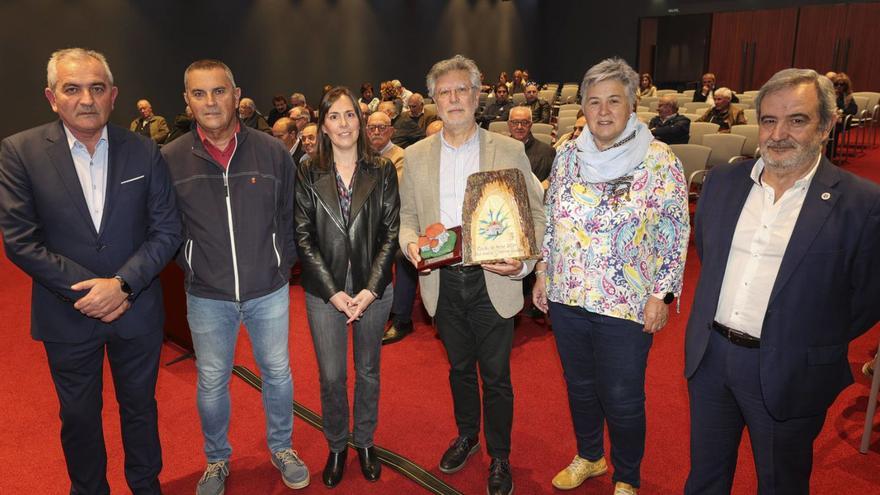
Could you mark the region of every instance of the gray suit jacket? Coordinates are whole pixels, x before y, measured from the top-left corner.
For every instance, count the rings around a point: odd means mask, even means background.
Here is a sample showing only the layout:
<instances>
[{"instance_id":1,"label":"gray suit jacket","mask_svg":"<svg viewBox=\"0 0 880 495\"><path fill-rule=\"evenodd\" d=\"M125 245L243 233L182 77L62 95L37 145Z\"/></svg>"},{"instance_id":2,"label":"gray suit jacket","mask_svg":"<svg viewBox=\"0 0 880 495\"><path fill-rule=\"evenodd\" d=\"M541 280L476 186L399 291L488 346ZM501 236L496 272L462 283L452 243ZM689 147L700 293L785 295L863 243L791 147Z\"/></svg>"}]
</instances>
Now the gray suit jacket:
<instances>
[{"instance_id":1,"label":"gray suit jacket","mask_svg":"<svg viewBox=\"0 0 880 495\"><path fill-rule=\"evenodd\" d=\"M419 233L424 232L427 226L440 221L439 188L439 173L441 146L440 132L405 149L405 166L400 187L401 202L399 239L401 248L405 254L408 243L416 243ZM538 182L530 179L532 175L531 168L522 143L513 139L478 128L480 147L480 170L485 171L517 168L525 175L530 207L534 224L536 240L540 248L545 227L545 218L542 201L543 191ZM523 308L522 281L484 271L488 294L497 312L504 318L512 317ZM438 300L440 279L438 270L434 270L428 274L420 277L421 297L430 315L435 315ZM529 261L529 271L534 267L534 261Z\"/></svg>"}]
</instances>

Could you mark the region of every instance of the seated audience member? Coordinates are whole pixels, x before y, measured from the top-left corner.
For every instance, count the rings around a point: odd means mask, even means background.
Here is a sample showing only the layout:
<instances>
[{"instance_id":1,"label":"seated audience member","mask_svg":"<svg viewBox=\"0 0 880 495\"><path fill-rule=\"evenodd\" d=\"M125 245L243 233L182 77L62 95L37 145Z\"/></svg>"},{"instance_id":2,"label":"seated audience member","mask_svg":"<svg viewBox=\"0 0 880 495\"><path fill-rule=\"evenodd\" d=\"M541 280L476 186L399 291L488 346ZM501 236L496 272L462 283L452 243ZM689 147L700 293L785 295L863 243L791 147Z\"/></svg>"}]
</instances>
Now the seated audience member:
<instances>
[{"instance_id":1,"label":"seated audience member","mask_svg":"<svg viewBox=\"0 0 880 495\"><path fill-rule=\"evenodd\" d=\"M192 111L190 107L186 105L184 113L178 114L175 118L169 134L164 144L166 144L194 129L194 123Z\"/></svg>"},{"instance_id":2,"label":"seated audience member","mask_svg":"<svg viewBox=\"0 0 880 495\"><path fill-rule=\"evenodd\" d=\"M375 112L367 118L366 133L370 145L374 152L382 157L387 159L393 163L397 171L398 179L402 175L404 152L402 148L394 144L391 140L395 130L388 115L383 112Z\"/></svg>"},{"instance_id":3,"label":"seated audience member","mask_svg":"<svg viewBox=\"0 0 880 495\"><path fill-rule=\"evenodd\" d=\"M378 112L382 112L389 116L393 124L399 114L397 111L397 107L394 101L386 100L379 103Z\"/></svg>"},{"instance_id":4,"label":"seated audience member","mask_svg":"<svg viewBox=\"0 0 880 495\"><path fill-rule=\"evenodd\" d=\"M483 128L487 128L490 123L496 121L507 121L511 107L515 105L509 97L509 90L507 85L500 81L495 88L495 98L493 102L487 106L477 118L477 120Z\"/></svg>"},{"instance_id":5,"label":"seated audience member","mask_svg":"<svg viewBox=\"0 0 880 495\"><path fill-rule=\"evenodd\" d=\"M379 98L375 97L373 88L372 84L368 82L364 82L361 86L360 90L361 96L357 102L366 104L368 109L368 113L372 113L377 109L380 102Z\"/></svg>"},{"instance_id":6,"label":"seated audience member","mask_svg":"<svg viewBox=\"0 0 880 495\"><path fill-rule=\"evenodd\" d=\"M439 118L433 121L427 126L426 131L426 137L429 137L439 132L443 129L443 121Z\"/></svg>"},{"instance_id":7,"label":"seated audience member","mask_svg":"<svg viewBox=\"0 0 880 495\"><path fill-rule=\"evenodd\" d=\"M393 119L403 111L403 103L398 94L398 90L396 89L391 81L386 81L381 84L380 91L380 96L381 102L390 102L394 104L395 109Z\"/></svg>"},{"instance_id":8,"label":"seated audience member","mask_svg":"<svg viewBox=\"0 0 880 495\"><path fill-rule=\"evenodd\" d=\"M852 96L852 84L850 79L847 74L841 72L835 74L832 80L836 95L837 114L840 119L846 115L855 115L858 111L857 105Z\"/></svg>"},{"instance_id":9,"label":"seated audience member","mask_svg":"<svg viewBox=\"0 0 880 495\"><path fill-rule=\"evenodd\" d=\"M524 93L526 89L527 82L528 80L523 77L523 71L520 69L515 69L513 77L510 90L511 94L520 93Z\"/></svg>"},{"instance_id":10,"label":"seated audience member","mask_svg":"<svg viewBox=\"0 0 880 495\"><path fill-rule=\"evenodd\" d=\"M532 121L538 123L550 123L551 107L547 101L538 97L538 88L536 83L528 83L525 88L525 102L521 105L532 109Z\"/></svg>"},{"instance_id":11,"label":"seated audience member","mask_svg":"<svg viewBox=\"0 0 880 495\"><path fill-rule=\"evenodd\" d=\"M647 73L641 75L640 81L639 92L638 96L641 98L644 97L652 97L657 95L657 89L653 82L651 75Z\"/></svg>"},{"instance_id":12,"label":"seated audience member","mask_svg":"<svg viewBox=\"0 0 880 495\"><path fill-rule=\"evenodd\" d=\"M707 73L702 76L701 85L694 93L692 101L695 102L709 102L713 100L713 93L715 89L716 79L715 75L712 73Z\"/></svg>"},{"instance_id":13,"label":"seated audience member","mask_svg":"<svg viewBox=\"0 0 880 495\"><path fill-rule=\"evenodd\" d=\"M249 98L241 98L239 105L239 116L242 124L257 130L271 134L271 128L264 117L256 110L254 101Z\"/></svg>"},{"instance_id":14,"label":"seated audience member","mask_svg":"<svg viewBox=\"0 0 880 495\"><path fill-rule=\"evenodd\" d=\"M290 105L292 108L299 107L304 107L307 111L309 122L314 121L316 114L315 110L308 105L304 94L297 92L291 94L290 99ZM333 86L325 85L324 91Z\"/></svg>"},{"instance_id":15,"label":"seated audience member","mask_svg":"<svg viewBox=\"0 0 880 495\"><path fill-rule=\"evenodd\" d=\"M534 138L531 131L532 125L532 112L526 107L519 106L510 109L510 117L507 123L511 137L523 143L534 175L542 182L548 178L556 153L552 146Z\"/></svg>"},{"instance_id":16,"label":"seated audience member","mask_svg":"<svg viewBox=\"0 0 880 495\"><path fill-rule=\"evenodd\" d=\"M711 102L714 98L714 92L716 85L716 79L714 73L707 73L702 76L701 87L694 92L693 102ZM738 97L731 91L731 102L738 103L739 101Z\"/></svg>"},{"instance_id":17,"label":"seated audience member","mask_svg":"<svg viewBox=\"0 0 880 495\"><path fill-rule=\"evenodd\" d=\"M150 138L157 143L164 143L170 131L165 118L161 116L154 115L152 107L148 100L142 99L137 102L137 108L141 116L133 120L130 125L130 130Z\"/></svg>"},{"instance_id":18,"label":"seated audience member","mask_svg":"<svg viewBox=\"0 0 880 495\"><path fill-rule=\"evenodd\" d=\"M492 92L493 88L491 85L486 83L483 73L481 73L480 76L480 92L489 94L488 93Z\"/></svg>"},{"instance_id":19,"label":"seated audience member","mask_svg":"<svg viewBox=\"0 0 880 495\"><path fill-rule=\"evenodd\" d=\"M288 101L286 97L282 95L275 95L272 100L273 107L270 111L266 119L269 126L273 126L277 120L283 117L287 117L291 108L288 104Z\"/></svg>"},{"instance_id":20,"label":"seated audience member","mask_svg":"<svg viewBox=\"0 0 880 495\"><path fill-rule=\"evenodd\" d=\"M314 159L317 154L317 137L318 131L316 123L307 123L300 132L300 138L305 155L301 156L300 163L310 158Z\"/></svg>"},{"instance_id":21,"label":"seated audience member","mask_svg":"<svg viewBox=\"0 0 880 495\"><path fill-rule=\"evenodd\" d=\"M648 126L655 138L667 144L687 144L689 140L689 136L690 120L678 113L678 103L677 98L673 95L662 95L658 101L658 116L651 119Z\"/></svg>"},{"instance_id":22,"label":"seated audience member","mask_svg":"<svg viewBox=\"0 0 880 495\"><path fill-rule=\"evenodd\" d=\"M723 87L714 91L714 97L715 105L707 110L697 121L700 122L708 122L718 124L720 133L730 133L730 126L745 124L747 123L743 110L736 106L731 104L732 91L727 88Z\"/></svg>"},{"instance_id":23,"label":"seated audience member","mask_svg":"<svg viewBox=\"0 0 880 495\"><path fill-rule=\"evenodd\" d=\"M271 128L271 133L284 144L285 149L287 149L292 158L294 163L297 165L305 154L299 138L299 131L295 123L292 119L285 117L280 117Z\"/></svg>"},{"instance_id":24,"label":"seated audience member","mask_svg":"<svg viewBox=\"0 0 880 495\"><path fill-rule=\"evenodd\" d=\"M300 133L304 127L311 121L307 107L303 106L296 106L291 109L288 115L289 118L295 122Z\"/></svg>"},{"instance_id":25,"label":"seated audience member","mask_svg":"<svg viewBox=\"0 0 880 495\"><path fill-rule=\"evenodd\" d=\"M844 72L832 73L832 77L828 78L832 81L835 92L836 100L836 116L835 131L833 137L829 139L826 148L826 153L829 158L833 158L836 153L836 149L840 140L841 133L844 129L844 120L847 115L856 115L858 111L858 107L852 96L852 87L850 78Z\"/></svg>"},{"instance_id":26,"label":"seated audience member","mask_svg":"<svg viewBox=\"0 0 880 495\"><path fill-rule=\"evenodd\" d=\"M403 149L425 137L425 129L432 119L437 117L432 117L427 115L424 110L424 99L419 93L414 93L409 96L407 102L408 110L404 111L402 115L394 122L394 128L395 130L392 141Z\"/></svg>"},{"instance_id":27,"label":"seated audience member","mask_svg":"<svg viewBox=\"0 0 880 495\"><path fill-rule=\"evenodd\" d=\"M508 92L509 92L512 85L509 79L509 77L506 71L501 71L499 75L498 82L498 83L503 84L508 87Z\"/></svg>"},{"instance_id":28,"label":"seated audience member","mask_svg":"<svg viewBox=\"0 0 880 495\"><path fill-rule=\"evenodd\" d=\"M408 110L408 99L413 93L402 85L402 84L397 78L391 81L392 86L395 90L398 98L402 101L403 105L401 112Z\"/></svg>"},{"instance_id":29,"label":"seated audience member","mask_svg":"<svg viewBox=\"0 0 880 495\"><path fill-rule=\"evenodd\" d=\"M587 122L582 110L578 110L577 119L572 131L557 138L554 148L558 150L568 141L577 139L583 130Z\"/></svg>"}]
</instances>

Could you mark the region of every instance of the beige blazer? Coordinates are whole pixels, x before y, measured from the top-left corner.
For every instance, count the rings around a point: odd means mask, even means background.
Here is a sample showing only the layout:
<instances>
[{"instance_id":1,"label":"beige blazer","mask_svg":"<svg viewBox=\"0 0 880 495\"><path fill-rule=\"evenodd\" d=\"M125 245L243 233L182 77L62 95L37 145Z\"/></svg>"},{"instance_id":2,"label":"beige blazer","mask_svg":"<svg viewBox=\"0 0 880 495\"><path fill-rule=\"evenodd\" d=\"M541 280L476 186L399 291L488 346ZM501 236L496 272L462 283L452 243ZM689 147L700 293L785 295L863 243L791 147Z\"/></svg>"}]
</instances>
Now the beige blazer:
<instances>
[{"instance_id":1,"label":"beige blazer","mask_svg":"<svg viewBox=\"0 0 880 495\"><path fill-rule=\"evenodd\" d=\"M387 152L381 155L382 157L387 159L391 161L394 165L396 169L398 177L398 183L401 179L404 166L404 149L397 145L392 144L392 145Z\"/></svg>"},{"instance_id":2,"label":"beige blazer","mask_svg":"<svg viewBox=\"0 0 880 495\"><path fill-rule=\"evenodd\" d=\"M399 241L404 254L408 244L417 242L418 235L425 230L427 226L440 221L439 188L439 166L441 149L440 132L405 148L405 167L400 187L401 204ZM511 138L487 131L478 127L480 150L480 170L484 171L517 168L525 175L538 249L540 249L545 227L545 218L542 201L543 191L537 182L528 178L533 174L522 143ZM500 316L508 318L518 313L523 307L522 281L483 270L489 297ZM437 307L440 279L438 270L433 270L429 274L420 276L421 298L429 314L433 317ZM534 266L534 260L527 262L529 272Z\"/></svg>"}]
</instances>

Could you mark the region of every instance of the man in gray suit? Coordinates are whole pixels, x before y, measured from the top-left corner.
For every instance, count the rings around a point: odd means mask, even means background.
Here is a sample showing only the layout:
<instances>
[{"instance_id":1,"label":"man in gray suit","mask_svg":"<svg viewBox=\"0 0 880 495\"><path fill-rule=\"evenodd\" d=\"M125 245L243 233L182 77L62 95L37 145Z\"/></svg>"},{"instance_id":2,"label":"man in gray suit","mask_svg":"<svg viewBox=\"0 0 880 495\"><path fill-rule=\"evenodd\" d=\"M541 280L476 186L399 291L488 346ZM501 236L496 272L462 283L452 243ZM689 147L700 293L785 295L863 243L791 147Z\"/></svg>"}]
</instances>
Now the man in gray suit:
<instances>
[{"instance_id":1,"label":"man in gray suit","mask_svg":"<svg viewBox=\"0 0 880 495\"><path fill-rule=\"evenodd\" d=\"M434 320L450 361L450 377L458 434L440 460L440 470L446 473L457 472L478 449L481 405L477 376L477 362L483 385L482 407L485 412L484 425L488 452L492 459L487 491L491 495L506 495L514 491L509 462L513 406L513 393L510 378L510 357L514 327L513 317L523 306L521 279L533 269L534 263L508 259L501 263L472 266L455 265L423 273L420 282L423 302ZM443 130L405 149L405 167L401 184L400 245L409 260L415 264L421 261L416 239L429 225L439 222L448 228L461 225L463 198L467 176L474 172L513 168L519 169L526 178L529 202L537 241L541 241L545 224L540 186L531 177L531 168L522 143L478 128L474 115L479 100L480 72L473 60L458 55L433 65L427 76L427 87L437 106L438 117L443 121Z\"/></svg>"}]
</instances>

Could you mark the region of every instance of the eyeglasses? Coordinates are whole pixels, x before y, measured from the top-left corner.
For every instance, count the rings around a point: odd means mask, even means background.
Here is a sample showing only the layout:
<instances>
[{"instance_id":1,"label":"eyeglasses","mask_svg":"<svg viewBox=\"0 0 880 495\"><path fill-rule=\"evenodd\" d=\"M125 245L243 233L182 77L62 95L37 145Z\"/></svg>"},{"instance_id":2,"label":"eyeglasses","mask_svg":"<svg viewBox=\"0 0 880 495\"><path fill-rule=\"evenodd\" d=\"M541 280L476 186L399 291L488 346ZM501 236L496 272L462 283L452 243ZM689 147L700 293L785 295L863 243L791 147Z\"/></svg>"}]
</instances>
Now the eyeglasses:
<instances>
[{"instance_id":1,"label":"eyeglasses","mask_svg":"<svg viewBox=\"0 0 880 495\"><path fill-rule=\"evenodd\" d=\"M368 125L366 128L368 132L384 132L392 126L381 124L379 125Z\"/></svg>"},{"instance_id":2,"label":"eyeglasses","mask_svg":"<svg viewBox=\"0 0 880 495\"><path fill-rule=\"evenodd\" d=\"M459 86L454 88L447 88L441 89L436 92L436 96L440 99L447 100L451 99L453 93L457 99L462 98L469 95L474 88L471 86Z\"/></svg>"},{"instance_id":3,"label":"eyeglasses","mask_svg":"<svg viewBox=\"0 0 880 495\"><path fill-rule=\"evenodd\" d=\"M532 123L531 121L523 120L511 120L507 122L513 127L530 127Z\"/></svg>"},{"instance_id":4,"label":"eyeglasses","mask_svg":"<svg viewBox=\"0 0 880 495\"><path fill-rule=\"evenodd\" d=\"M845 83L841 82L836 82L835 84L834 82L834 87L845 87L846 85Z\"/></svg>"}]
</instances>

